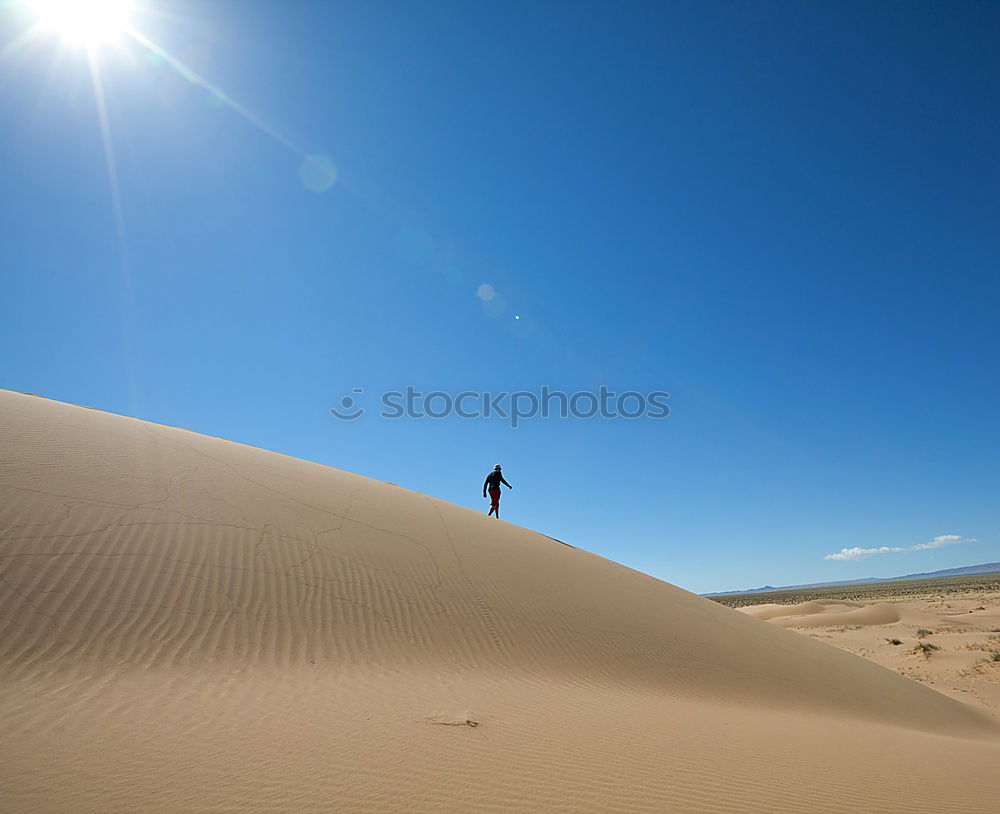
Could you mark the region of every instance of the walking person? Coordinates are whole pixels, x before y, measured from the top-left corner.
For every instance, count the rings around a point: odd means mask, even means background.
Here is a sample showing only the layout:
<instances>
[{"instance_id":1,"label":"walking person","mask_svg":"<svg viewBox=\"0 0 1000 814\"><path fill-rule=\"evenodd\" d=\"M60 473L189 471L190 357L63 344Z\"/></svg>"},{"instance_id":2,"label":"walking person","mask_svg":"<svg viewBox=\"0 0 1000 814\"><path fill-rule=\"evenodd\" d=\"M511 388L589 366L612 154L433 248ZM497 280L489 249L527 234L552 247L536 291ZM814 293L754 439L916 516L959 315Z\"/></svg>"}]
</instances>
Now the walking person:
<instances>
[{"instance_id":1,"label":"walking person","mask_svg":"<svg viewBox=\"0 0 1000 814\"><path fill-rule=\"evenodd\" d=\"M491 505L489 511L489 515L495 515L498 520L499 517L499 504L501 492L500 484L506 485L510 490L513 487L503 478L501 467L498 463L486 478L483 487L483 497L486 498L488 489L491 501Z\"/></svg>"}]
</instances>

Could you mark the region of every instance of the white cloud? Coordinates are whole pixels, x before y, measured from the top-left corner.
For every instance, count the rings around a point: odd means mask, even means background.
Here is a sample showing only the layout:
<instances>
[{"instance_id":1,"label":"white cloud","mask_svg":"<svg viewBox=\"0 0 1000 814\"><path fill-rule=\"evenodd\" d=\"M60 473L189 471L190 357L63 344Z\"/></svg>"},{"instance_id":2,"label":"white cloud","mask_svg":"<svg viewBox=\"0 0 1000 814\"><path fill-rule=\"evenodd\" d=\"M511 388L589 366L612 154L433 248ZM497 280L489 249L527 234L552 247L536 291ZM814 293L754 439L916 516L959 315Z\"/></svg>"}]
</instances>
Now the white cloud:
<instances>
[{"instance_id":1,"label":"white cloud","mask_svg":"<svg viewBox=\"0 0 1000 814\"><path fill-rule=\"evenodd\" d=\"M960 535L948 534L938 536L927 542L905 547L895 546L891 547L885 546L871 548L851 547L842 549L838 552L825 555L823 559L828 560L850 561L862 559L880 554L909 552L936 549L945 546L959 544L966 542L978 542L977 538L966 538Z\"/></svg>"},{"instance_id":2,"label":"white cloud","mask_svg":"<svg viewBox=\"0 0 1000 814\"><path fill-rule=\"evenodd\" d=\"M913 545L909 550L925 550L938 548L943 546L962 543L966 541L961 535L943 535L936 537L930 542ZM969 542L976 542L976 539L970 539Z\"/></svg>"}]
</instances>

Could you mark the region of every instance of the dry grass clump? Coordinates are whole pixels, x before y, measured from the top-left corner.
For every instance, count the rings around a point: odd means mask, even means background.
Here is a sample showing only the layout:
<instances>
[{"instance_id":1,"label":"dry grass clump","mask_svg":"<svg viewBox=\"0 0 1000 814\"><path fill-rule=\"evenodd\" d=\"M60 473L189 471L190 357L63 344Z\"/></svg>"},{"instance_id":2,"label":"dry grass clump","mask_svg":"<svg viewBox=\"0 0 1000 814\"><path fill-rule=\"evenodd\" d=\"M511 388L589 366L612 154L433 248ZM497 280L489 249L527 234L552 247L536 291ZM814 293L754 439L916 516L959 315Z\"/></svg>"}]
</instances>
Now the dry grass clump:
<instances>
[{"instance_id":1,"label":"dry grass clump","mask_svg":"<svg viewBox=\"0 0 1000 814\"><path fill-rule=\"evenodd\" d=\"M933 631L923 628L919 628L915 634L917 638L922 638L933 634Z\"/></svg>"},{"instance_id":2,"label":"dry grass clump","mask_svg":"<svg viewBox=\"0 0 1000 814\"><path fill-rule=\"evenodd\" d=\"M922 653L928 659L932 652L940 650L939 646L926 642L918 642L912 652L917 653Z\"/></svg>"},{"instance_id":3,"label":"dry grass clump","mask_svg":"<svg viewBox=\"0 0 1000 814\"><path fill-rule=\"evenodd\" d=\"M1000 652L1000 636L996 635L991 635L983 642L975 642L965 645L965 649L970 650L990 651L991 653Z\"/></svg>"},{"instance_id":4,"label":"dry grass clump","mask_svg":"<svg viewBox=\"0 0 1000 814\"><path fill-rule=\"evenodd\" d=\"M982 676L991 671L994 664L1000 662L1000 651L993 651L989 658L981 659L958 674L960 677L969 678L977 676Z\"/></svg>"}]
</instances>

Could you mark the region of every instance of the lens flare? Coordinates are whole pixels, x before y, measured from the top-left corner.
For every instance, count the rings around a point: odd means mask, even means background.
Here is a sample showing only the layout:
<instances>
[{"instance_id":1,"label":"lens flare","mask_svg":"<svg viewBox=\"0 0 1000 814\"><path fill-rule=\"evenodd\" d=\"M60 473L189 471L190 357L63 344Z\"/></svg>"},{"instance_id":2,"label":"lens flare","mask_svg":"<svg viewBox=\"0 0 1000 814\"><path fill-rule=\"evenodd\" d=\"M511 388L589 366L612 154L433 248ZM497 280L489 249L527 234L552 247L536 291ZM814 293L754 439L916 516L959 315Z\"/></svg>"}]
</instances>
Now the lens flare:
<instances>
[{"instance_id":1,"label":"lens flare","mask_svg":"<svg viewBox=\"0 0 1000 814\"><path fill-rule=\"evenodd\" d=\"M314 192L324 192L331 188L336 182L338 174L336 166L329 156L323 155L310 155L301 162L299 169L299 176L302 183L306 188Z\"/></svg>"}]
</instances>

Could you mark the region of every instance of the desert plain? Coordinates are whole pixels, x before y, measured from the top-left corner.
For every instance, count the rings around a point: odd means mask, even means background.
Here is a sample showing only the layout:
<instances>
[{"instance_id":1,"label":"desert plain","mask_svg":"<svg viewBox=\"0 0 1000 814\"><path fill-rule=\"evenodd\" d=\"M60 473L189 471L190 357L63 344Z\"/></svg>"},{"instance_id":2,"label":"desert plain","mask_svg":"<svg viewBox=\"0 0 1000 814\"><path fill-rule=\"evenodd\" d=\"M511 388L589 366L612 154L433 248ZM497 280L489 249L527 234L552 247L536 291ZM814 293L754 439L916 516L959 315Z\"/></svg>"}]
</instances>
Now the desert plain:
<instances>
[{"instance_id":1,"label":"desert plain","mask_svg":"<svg viewBox=\"0 0 1000 814\"><path fill-rule=\"evenodd\" d=\"M779 591L719 597L715 600L757 618L833 645L927 685L951 697L982 709L1000 721L1000 573Z\"/></svg>"},{"instance_id":2,"label":"desert plain","mask_svg":"<svg viewBox=\"0 0 1000 814\"><path fill-rule=\"evenodd\" d=\"M3 812L222 811L361 812L996 812L1000 791L1000 725L980 682L913 680L896 664L969 670L988 652L958 646L988 641L997 609L984 591L980 609L878 602L830 608L733 609L546 536L397 486L224 440L4 390L0 398L0 806ZM934 630L919 640L943 643L930 657L907 655L917 624ZM805 633L788 629L783 616L819 622ZM901 646L875 642L896 635Z\"/></svg>"}]
</instances>

